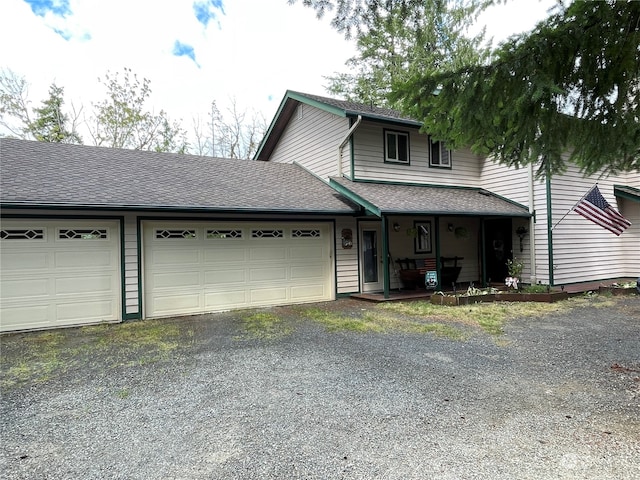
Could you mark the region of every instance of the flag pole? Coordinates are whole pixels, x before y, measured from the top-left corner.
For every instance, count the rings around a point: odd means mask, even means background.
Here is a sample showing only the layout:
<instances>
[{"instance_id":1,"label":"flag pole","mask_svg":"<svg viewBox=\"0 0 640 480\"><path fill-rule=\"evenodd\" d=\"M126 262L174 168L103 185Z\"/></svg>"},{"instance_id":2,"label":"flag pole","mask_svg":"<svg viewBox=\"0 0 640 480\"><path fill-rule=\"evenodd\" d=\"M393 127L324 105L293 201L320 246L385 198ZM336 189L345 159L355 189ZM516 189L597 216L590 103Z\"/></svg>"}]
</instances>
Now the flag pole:
<instances>
[{"instance_id":1,"label":"flag pole","mask_svg":"<svg viewBox=\"0 0 640 480\"><path fill-rule=\"evenodd\" d=\"M564 214L562 218L554 225L551 228L552 231L559 224L575 207L577 205L587 196L591 193L592 190L598 186L598 183L596 182L578 201L574 203L574 205L570 208L568 212Z\"/></svg>"}]
</instances>

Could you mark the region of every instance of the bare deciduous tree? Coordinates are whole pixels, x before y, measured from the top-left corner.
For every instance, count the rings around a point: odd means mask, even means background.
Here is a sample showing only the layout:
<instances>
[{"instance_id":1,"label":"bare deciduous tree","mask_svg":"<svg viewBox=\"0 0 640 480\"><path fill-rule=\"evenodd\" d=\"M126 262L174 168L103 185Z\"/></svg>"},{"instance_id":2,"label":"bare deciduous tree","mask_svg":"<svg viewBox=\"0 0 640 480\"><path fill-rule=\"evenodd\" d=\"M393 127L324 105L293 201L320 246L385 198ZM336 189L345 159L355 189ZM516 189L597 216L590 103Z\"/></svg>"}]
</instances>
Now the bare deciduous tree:
<instances>
[{"instance_id":1,"label":"bare deciduous tree","mask_svg":"<svg viewBox=\"0 0 640 480\"><path fill-rule=\"evenodd\" d=\"M32 122L30 114L30 102L28 98L28 83L24 77L19 75L11 70L3 68L0 72L0 125L12 136L23 139L27 139L32 138L29 131L29 126Z\"/></svg>"}]
</instances>

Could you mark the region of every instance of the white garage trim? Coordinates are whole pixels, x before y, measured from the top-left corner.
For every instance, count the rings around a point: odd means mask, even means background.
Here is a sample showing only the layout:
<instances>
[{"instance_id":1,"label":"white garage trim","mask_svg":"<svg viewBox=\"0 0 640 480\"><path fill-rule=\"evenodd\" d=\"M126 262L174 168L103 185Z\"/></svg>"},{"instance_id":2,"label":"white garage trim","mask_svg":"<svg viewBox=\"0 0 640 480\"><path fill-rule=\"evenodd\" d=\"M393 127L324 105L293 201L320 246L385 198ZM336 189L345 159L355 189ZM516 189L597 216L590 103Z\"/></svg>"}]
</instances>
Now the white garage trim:
<instances>
[{"instance_id":1,"label":"white garage trim","mask_svg":"<svg viewBox=\"0 0 640 480\"><path fill-rule=\"evenodd\" d=\"M144 314L146 318L204 313L242 308L326 301L335 298L335 279L333 261L333 226L332 222L318 223L249 222L167 222L143 221L143 270Z\"/></svg>"},{"instance_id":2,"label":"white garage trim","mask_svg":"<svg viewBox=\"0 0 640 480\"><path fill-rule=\"evenodd\" d=\"M120 224L119 220L94 219L86 220L46 219L3 219L0 229L0 331L47 328L117 321L121 319L121 245Z\"/></svg>"}]
</instances>

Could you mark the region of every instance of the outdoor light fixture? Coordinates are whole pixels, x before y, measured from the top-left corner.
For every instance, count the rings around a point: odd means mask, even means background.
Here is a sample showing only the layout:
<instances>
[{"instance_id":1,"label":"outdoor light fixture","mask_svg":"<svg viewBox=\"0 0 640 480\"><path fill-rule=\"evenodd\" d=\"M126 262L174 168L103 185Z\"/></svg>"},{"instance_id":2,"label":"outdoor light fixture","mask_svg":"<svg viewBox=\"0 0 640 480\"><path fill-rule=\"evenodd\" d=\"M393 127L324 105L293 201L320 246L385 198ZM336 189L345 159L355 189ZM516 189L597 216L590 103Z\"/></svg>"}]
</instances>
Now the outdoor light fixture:
<instances>
[{"instance_id":1,"label":"outdoor light fixture","mask_svg":"<svg viewBox=\"0 0 640 480\"><path fill-rule=\"evenodd\" d=\"M350 249L353 247L352 230L350 229L343 229L341 233L342 248L345 249Z\"/></svg>"},{"instance_id":2,"label":"outdoor light fixture","mask_svg":"<svg viewBox=\"0 0 640 480\"><path fill-rule=\"evenodd\" d=\"M523 226L519 226L516 230L516 233L519 239L520 243L520 252L523 252L523 240L525 236L526 236L528 232L527 228Z\"/></svg>"},{"instance_id":3,"label":"outdoor light fixture","mask_svg":"<svg viewBox=\"0 0 640 480\"><path fill-rule=\"evenodd\" d=\"M400 224L398 222L394 222L393 226L393 230L396 232L399 232L400 230Z\"/></svg>"}]
</instances>

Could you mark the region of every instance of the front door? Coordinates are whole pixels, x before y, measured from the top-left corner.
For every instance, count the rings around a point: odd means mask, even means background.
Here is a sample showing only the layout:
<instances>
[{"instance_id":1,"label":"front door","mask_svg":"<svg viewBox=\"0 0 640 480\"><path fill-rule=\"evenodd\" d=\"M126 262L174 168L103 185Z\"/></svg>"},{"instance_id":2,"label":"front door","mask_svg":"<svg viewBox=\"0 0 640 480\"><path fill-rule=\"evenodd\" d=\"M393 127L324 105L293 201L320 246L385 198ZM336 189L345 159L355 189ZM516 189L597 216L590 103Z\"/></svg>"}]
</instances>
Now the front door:
<instances>
[{"instance_id":1,"label":"front door","mask_svg":"<svg viewBox=\"0 0 640 480\"><path fill-rule=\"evenodd\" d=\"M485 221L485 247L486 271L487 281L495 283L503 283L508 274L507 269L507 260L512 258L512 250L511 231L512 223L510 218L505 219L494 219Z\"/></svg>"},{"instance_id":2,"label":"front door","mask_svg":"<svg viewBox=\"0 0 640 480\"><path fill-rule=\"evenodd\" d=\"M360 254L361 260L360 264L361 272L362 292L368 292L381 291L383 288L383 281L381 243L381 228L379 224L361 224L360 229Z\"/></svg>"}]
</instances>

